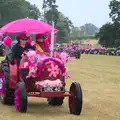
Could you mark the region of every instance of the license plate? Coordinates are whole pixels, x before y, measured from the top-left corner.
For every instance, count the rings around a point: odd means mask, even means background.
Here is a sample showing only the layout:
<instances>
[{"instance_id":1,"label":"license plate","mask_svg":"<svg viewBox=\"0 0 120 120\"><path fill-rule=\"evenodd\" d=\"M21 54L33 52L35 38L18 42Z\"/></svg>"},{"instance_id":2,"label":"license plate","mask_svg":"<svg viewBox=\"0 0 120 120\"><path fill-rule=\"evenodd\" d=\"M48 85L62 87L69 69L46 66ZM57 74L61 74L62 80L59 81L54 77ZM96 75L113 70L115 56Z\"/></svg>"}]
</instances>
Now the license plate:
<instances>
[{"instance_id":1,"label":"license plate","mask_svg":"<svg viewBox=\"0 0 120 120\"><path fill-rule=\"evenodd\" d=\"M63 92L64 90L64 88L62 87L44 87L46 88L42 88L42 92Z\"/></svg>"}]
</instances>

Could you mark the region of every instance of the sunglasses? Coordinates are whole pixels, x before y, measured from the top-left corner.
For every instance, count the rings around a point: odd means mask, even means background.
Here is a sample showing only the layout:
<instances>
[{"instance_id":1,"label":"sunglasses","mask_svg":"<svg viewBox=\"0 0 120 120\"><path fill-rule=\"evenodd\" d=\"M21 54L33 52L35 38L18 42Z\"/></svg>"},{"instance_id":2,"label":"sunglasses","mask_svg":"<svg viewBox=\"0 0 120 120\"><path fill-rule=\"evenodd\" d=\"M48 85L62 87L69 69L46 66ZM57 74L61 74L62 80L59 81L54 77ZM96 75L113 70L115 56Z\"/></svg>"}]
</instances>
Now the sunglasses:
<instances>
[{"instance_id":1,"label":"sunglasses","mask_svg":"<svg viewBox=\"0 0 120 120\"><path fill-rule=\"evenodd\" d=\"M27 41L29 39L27 38L21 38L21 40Z\"/></svg>"}]
</instances>

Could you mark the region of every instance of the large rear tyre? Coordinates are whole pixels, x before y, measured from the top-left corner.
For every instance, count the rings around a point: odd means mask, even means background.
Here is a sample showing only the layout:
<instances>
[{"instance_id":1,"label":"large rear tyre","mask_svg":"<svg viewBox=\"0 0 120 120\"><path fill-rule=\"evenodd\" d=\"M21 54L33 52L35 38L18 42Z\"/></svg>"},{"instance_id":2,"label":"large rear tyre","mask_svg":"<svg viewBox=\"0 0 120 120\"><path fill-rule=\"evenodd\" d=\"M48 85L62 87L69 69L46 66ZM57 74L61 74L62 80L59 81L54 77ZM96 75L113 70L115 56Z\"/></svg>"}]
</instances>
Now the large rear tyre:
<instances>
[{"instance_id":1,"label":"large rear tyre","mask_svg":"<svg viewBox=\"0 0 120 120\"><path fill-rule=\"evenodd\" d=\"M69 98L69 107L70 113L76 115L80 115L82 108L82 101L83 103L82 98L82 90L80 84L76 82L75 82L71 84L70 89L71 96Z\"/></svg>"},{"instance_id":2,"label":"large rear tyre","mask_svg":"<svg viewBox=\"0 0 120 120\"><path fill-rule=\"evenodd\" d=\"M27 112L27 102L28 104L27 97L27 91L26 91L24 82L19 82L15 91L15 106L17 111L20 112L24 113Z\"/></svg>"},{"instance_id":3,"label":"large rear tyre","mask_svg":"<svg viewBox=\"0 0 120 120\"><path fill-rule=\"evenodd\" d=\"M49 105L56 106L61 106L63 103L64 97L59 97L61 98L57 97L55 98L48 98L47 100Z\"/></svg>"},{"instance_id":4,"label":"large rear tyre","mask_svg":"<svg viewBox=\"0 0 120 120\"><path fill-rule=\"evenodd\" d=\"M3 85L2 86L3 92L0 97L1 98L1 102L4 104L9 105L13 105L14 103L14 89L10 89L9 86L9 77L10 79L9 72L9 65L7 61L8 60L4 60L2 64L2 68L3 74L2 76L5 76L1 78Z\"/></svg>"},{"instance_id":5,"label":"large rear tyre","mask_svg":"<svg viewBox=\"0 0 120 120\"><path fill-rule=\"evenodd\" d=\"M0 100L1 98L1 103L4 104L9 105L13 105L14 103L14 90L12 89L4 89L4 91L2 95L1 93Z\"/></svg>"}]
</instances>

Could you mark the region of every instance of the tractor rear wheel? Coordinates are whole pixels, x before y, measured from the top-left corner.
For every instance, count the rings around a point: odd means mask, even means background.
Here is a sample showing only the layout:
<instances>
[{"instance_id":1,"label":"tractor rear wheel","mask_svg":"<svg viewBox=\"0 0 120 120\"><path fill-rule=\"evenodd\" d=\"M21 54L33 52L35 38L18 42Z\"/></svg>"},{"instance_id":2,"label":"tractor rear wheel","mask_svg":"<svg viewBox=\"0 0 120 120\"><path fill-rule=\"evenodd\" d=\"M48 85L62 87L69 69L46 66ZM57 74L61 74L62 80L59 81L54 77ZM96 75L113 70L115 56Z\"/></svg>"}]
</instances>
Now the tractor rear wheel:
<instances>
[{"instance_id":1,"label":"tractor rear wheel","mask_svg":"<svg viewBox=\"0 0 120 120\"><path fill-rule=\"evenodd\" d=\"M6 59L4 62L3 60L2 66L3 76L5 77L1 78L3 82L2 88L3 90L3 92L0 97L1 97L1 102L4 104L9 105L13 105L14 103L14 89L10 89L9 86L9 81L10 77L9 73L10 73L9 69L9 65Z\"/></svg>"},{"instance_id":2,"label":"tractor rear wheel","mask_svg":"<svg viewBox=\"0 0 120 120\"><path fill-rule=\"evenodd\" d=\"M17 111L20 112L24 113L27 112L27 103L28 105L27 96L27 91L26 91L24 82L19 82L17 85L17 87L15 91L15 106Z\"/></svg>"}]
</instances>

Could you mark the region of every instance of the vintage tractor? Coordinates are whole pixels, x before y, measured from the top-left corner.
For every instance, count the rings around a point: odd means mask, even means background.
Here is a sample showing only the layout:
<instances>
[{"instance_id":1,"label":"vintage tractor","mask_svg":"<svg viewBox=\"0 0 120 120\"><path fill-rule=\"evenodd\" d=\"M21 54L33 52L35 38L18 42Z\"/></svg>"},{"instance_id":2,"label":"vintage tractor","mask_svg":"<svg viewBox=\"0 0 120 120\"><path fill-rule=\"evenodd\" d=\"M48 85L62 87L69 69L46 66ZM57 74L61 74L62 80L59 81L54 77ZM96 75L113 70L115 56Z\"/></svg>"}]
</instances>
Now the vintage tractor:
<instances>
[{"instance_id":1,"label":"vintage tractor","mask_svg":"<svg viewBox=\"0 0 120 120\"><path fill-rule=\"evenodd\" d=\"M4 104L11 104L9 105L15 104L16 110L19 112L26 112L27 110L28 102L28 98L29 96L34 97L42 97L47 98L48 104L55 106L55 105L59 106L63 104L64 98L64 97L68 97L69 101L69 110L71 114L80 115L82 108L82 104L83 100L82 95L82 90L80 84L77 82L73 82L70 87L69 91L67 91L65 87L66 83L65 79L66 69L64 63L60 59L47 56L43 55L37 55L39 54L32 55L36 52L34 51L30 51L25 53L24 53L23 57L20 63L20 65L17 65L17 63L15 59L14 64L9 63L7 60L4 60L2 64L2 71L0 75L0 90L1 102Z\"/></svg>"},{"instance_id":2,"label":"vintage tractor","mask_svg":"<svg viewBox=\"0 0 120 120\"><path fill-rule=\"evenodd\" d=\"M30 34L38 34L38 33L51 35L51 41L47 40L46 39L46 44L50 43L51 47L51 57L46 55L42 53L37 55L36 51L30 51L23 53L22 58L20 62L20 64L17 64L16 60L14 60L14 64L10 62L6 59L7 60L2 61L1 67L2 69L0 73L0 92L1 102L4 104L11 104L9 105L15 104L16 110L19 112L27 112L28 101L28 97L42 97L47 98L48 104L53 105L62 105L64 100L64 96L69 98L69 109L71 114L80 115L82 108L82 90L80 84L77 82L73 82L70 87L69 91L67 91L65 87L66 85L66 81L65 81L67 74L67 70L66 70L64 62L60 58L56 58L52 56L52 53L54 49L54 41L55 35L58 31L58 30L54 28L54 22L52 22L52 26L42 21L33 19L25 18L26 19L21 19L13 21L4 26L0 29L0 33L7 34L5 35L12 34L20 33L24 32Z\"/></svg>"}]
</instances>

